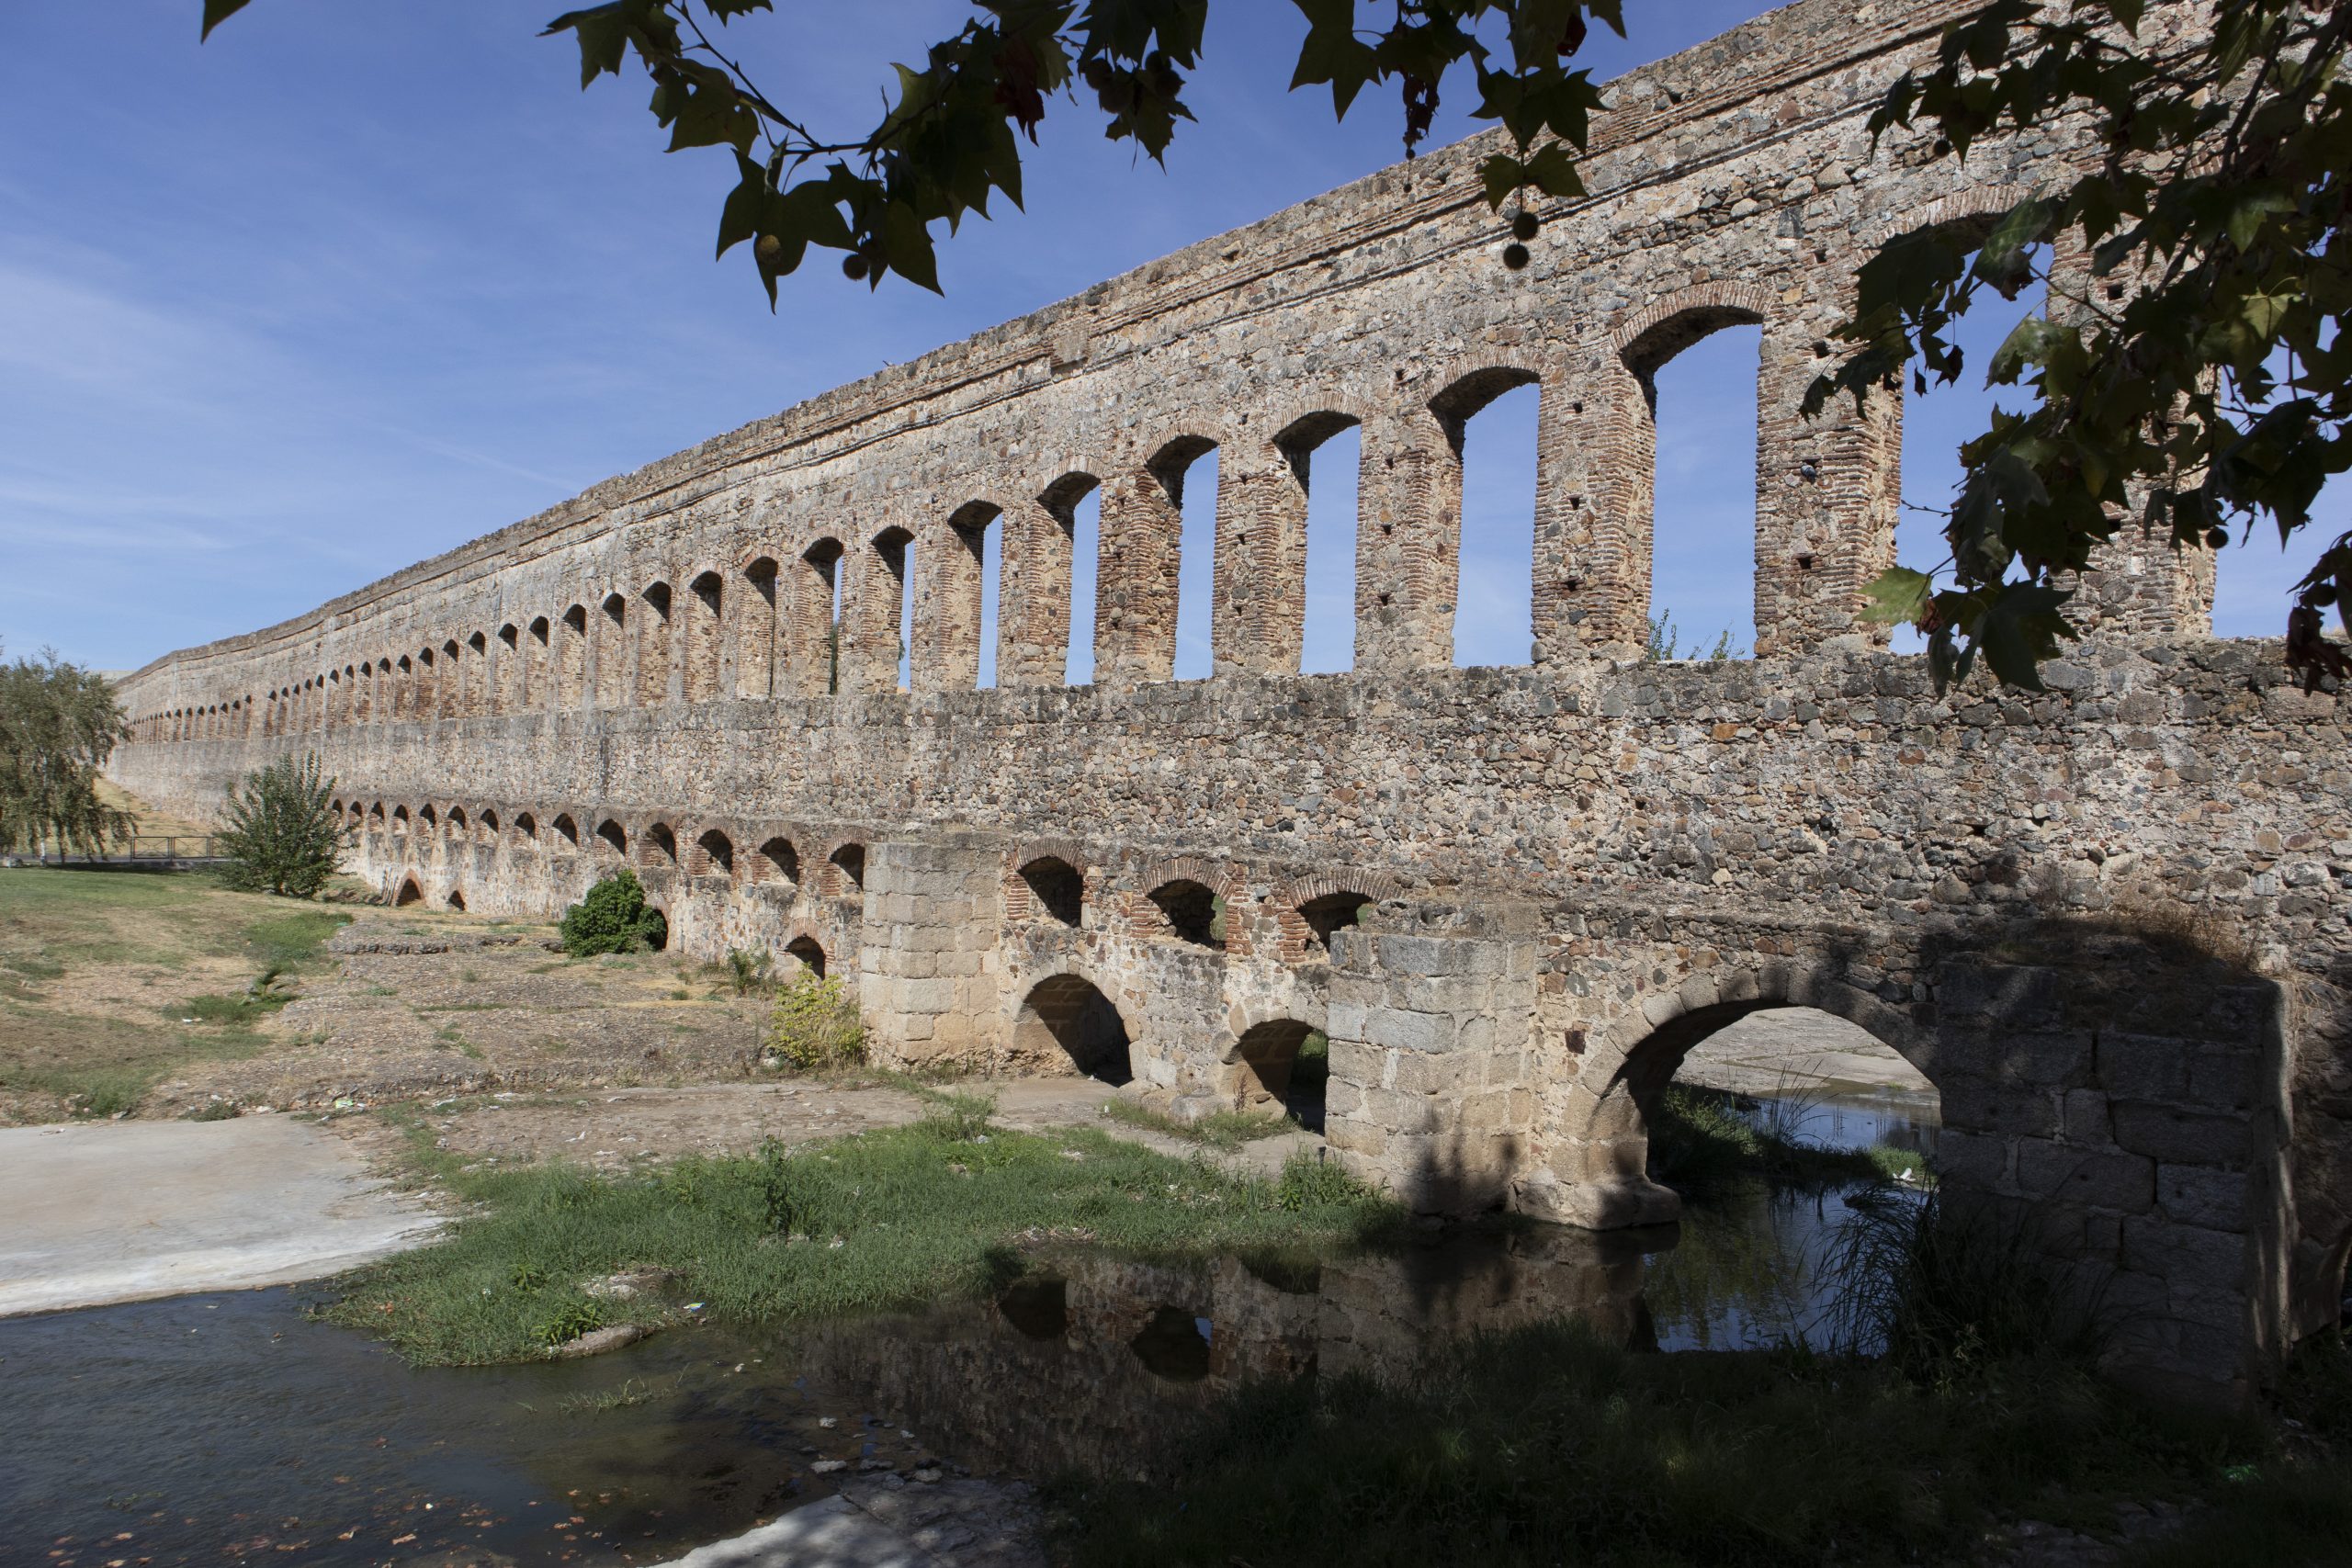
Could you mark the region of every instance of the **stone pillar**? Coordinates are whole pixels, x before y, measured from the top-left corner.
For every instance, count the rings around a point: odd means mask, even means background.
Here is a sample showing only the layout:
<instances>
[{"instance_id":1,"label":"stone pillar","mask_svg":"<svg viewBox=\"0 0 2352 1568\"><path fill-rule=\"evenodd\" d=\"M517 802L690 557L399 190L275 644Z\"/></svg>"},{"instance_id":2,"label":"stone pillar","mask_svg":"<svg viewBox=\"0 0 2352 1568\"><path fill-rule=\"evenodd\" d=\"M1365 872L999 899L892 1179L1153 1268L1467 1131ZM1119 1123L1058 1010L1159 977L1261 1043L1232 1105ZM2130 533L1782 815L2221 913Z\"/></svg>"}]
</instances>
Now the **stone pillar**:
<instances>
[{"instance_id":1,"label":"stone pillar","mask_svg":"<svg viewBox=\"0 0 2352 1568\"><path fill-rule=\"evenodd\" d=\"M1758 657L1795 656L1837 640L1883 647L1892 628L1862 622L1863 588L1894 564L1894 525L1900 504L1901 398L1899 388L1885 389L1858 412L1850 397L1834 400L1811 421L1801 411L1805 392L1818 374L1832 363L1829 334L1842 315L1843 299L1820 298L1813 287L1799 283L1764 324L1758 368L1755 600Z\"/></svg>"},{"instance_id":2,"label":"stone pillar","mask_svg":"<svg viewBox=\"0 0 2352 1568\"><path fill-rule=\"evenodd\" d=\"M1104 486L1101 504L1096 649L1096 683L1121 688L1172 680L1176 647L1180 559L1182 523L1180 502L1161 478L1146 468L1121 470Z\"/></svg>"},{"instance_id":3,"label":"stone pillar","mask_svg":"<svg viewBox=\"0 0 2352 1568\"><path fill-rule=\"evenodd\" d=\"M1000 998L999 939L1002 927L1001 847L975 838L951 837L918 842L887 841L868 845L857 972L861 1007L873 1049L879 1059L897 1064L967 1062L979 1066L1001 1050L1009 1033Z\"/></svg>"},{"instance_id":4,"label":"stone pillar","mask_svg":"<svg viewBox=\"0 0 2352 1568\"><path fill-rule=\"evenodd\" d=\"M1332 1151L1353 1175L1386 1183L1418 1213L1468 1213L1500 1203L1529 1153L1534 1100L1528 1077L1536 997L1537 925L1532 906L1506 905L1470 910L1392 902L1381 906L1364 924L1333 932L1327 1030L1331 1045L1326 1129Z\"/></svg>"},{"instance_id":5,"label":"stone pillar","mask_svg":"<svg viewBox=\"0 0 2352 1568\"><path fill-rule=\"evenodd\" d=\"M1358 674L1393 674L1451 664L1454 601L1458 586L1461 491L1459 430L1429 409L1418 407L1366 423L1363 438L1358 507L1355 660Z\"/></svg>"}]
</instances>

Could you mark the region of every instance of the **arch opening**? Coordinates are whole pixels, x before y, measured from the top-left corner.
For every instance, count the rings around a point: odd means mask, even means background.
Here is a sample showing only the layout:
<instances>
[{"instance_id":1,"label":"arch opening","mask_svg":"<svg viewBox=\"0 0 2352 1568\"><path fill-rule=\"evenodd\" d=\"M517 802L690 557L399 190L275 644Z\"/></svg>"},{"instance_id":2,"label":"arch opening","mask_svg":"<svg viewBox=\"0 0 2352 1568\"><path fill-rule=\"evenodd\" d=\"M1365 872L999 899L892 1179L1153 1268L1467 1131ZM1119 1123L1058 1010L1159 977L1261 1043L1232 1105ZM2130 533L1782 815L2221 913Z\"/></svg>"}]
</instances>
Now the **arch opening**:
<instances>
[{"instance_id":1,"label":"arch opening","mask_svg":"<svg viewBox=\"0 0 2352 1568\"><path fill-rule=\"evenodd\" d=\"M731 841L723 831L714 829L704 831L696 841L697 853L695 870L695 874L731 876L734 869L734 858Z\"/></svg>"},{"instance_id":2,"label":"arch opening","mask_svg":"<svg viewBox=\"0 0 2352 1568\"><path fill-rule=\"evenodd\" d=\"M608 709L625 706L628 694L628 603L622 594L614 592L603 601L595 654L597 706Z\"/></svg>"},{"instance_id":3,"label":"arch opening","mask_svg":"<svg viewBox=\"0 0 2352 1568\"><path fill-rule=\"evenodd\" d=\"M668 582L657 581L647 586L640 594L643 609L640 618L636 700L639 706L656 706L669 700L673 632L673 592Z\"/></svg>"},{"instance_id":4,"label":"arch opening","mask_svg":"<svg viewBox=\"0 0 2352 1568\"><path fill-rule=\"evenodd\" d=\"M836 870L842 892L845 894L863 893L866 854L865 846L860 843L851 842L842 844L833 851L828 861Z\"/></svg>"},{"instance_id":5,"label":"arch opening","mask_svg":"<svg viewBox=\"0 0 2352 1568\"><path fill-rule=\"evenodd\" d=\"M674 833L667 825L656 822L641 835L642 857L648 869L667 870L675 868L679 860Z\"/></svg>"},{"instance_id":6,"label":"arch opening","mask_svg":"<svg viewBox=\"0 0 2352 1568\"><path fill-rule=\"evenodd\" d=\"M1180 878L1155 888L1147 896L1163 919L1167 932L1182 942L1221 952L1225 945L1225 911L1222 898L1213 889L1196 881Z\"/></svg>"},{"instance_id":7,"label":"arch opening","mask_svg":"<svg viewBox=\"0 0 2352 1568\"><path fill-rule=\"evenodd\" d=\"M812 937L803 935L796 938L786 944L786 954L798 963L804 972L819 980L825 978L827 972L827 959L821 945Z\"/></svg>"},{"instance_id":8,"label":"arch opening","mask_svg":"<svg viewBox=\"0 0 2352 1568\"><path fill-rule=\"evenodd\" d=\"M578 829L573 818L569 814L560 814L551 824L556 838L565 847L575 850L579 847Z\"/></svg>"},{"instance_id":9,"label":"arch opening","mask_svg":"<svg viewBox=\"0 0 2352 1568\"><path fill-rule=\"evenodd\" d=\"M1075 975L1060 975L1043 980L1027 994L1013 1031L1013 1052L1026 1064L1049 1072L1057 1067L1117 1086L1132 1080L1129 1032L1116 1007L1092 984Z\"/></svg>"},{"instance_id":10,"label":"arch opening","mask_svg":"<svg viewBox=\"0 0 2352 1568\"><path fill-rule=\"evenodd\" d=\"M1000 682L1000 648L1006 636L1002 619L1003 549L1005 532L1001 509L989 502L977 500L957 509L947 521L954 546L944 556L939 583L938 641L944 664L941 683L944 689L962 689L967 681L974 689L991 689Z\"/></svg>"},{"instance_id":11,"label":"arch opening","mask_svg":"<svg viewBox=\"0 0 2352 1568\"><path fill-rule=\"evenodd\" d=\"M1095 680L1098 642L1101 516L1100 481L1093 475L1073 471L1055 481L1038 498L1050 525L1043 533L1049 545L1032 579L1048 598L1048 613L1061 621L1061 673L1064 684L1087 685Z\"/></svg>"},{"instance_id":12,"label":"arch opening","mask_svg":"<svg viewBox=\"0 0 2352 1568\"><path fill-rule=\"evenodd\" d=\"M1430 403L1445 440L1436 502L1440 514L1431 546L1442 555L1433 564L1451 627L1453 663L1458 667L1523 665L1534 660L1533 595L1541 385L1533 372L1499 367L1475 372L1454 382Z\"/></svg>"},{"instance_id":13,"label":"arch opening","mask_svg":"<svg viewBox=\"0 0 2352 1568\"><path fill-rule=\"evenodd\" d=\"M876 630L877 664L887 661L889 676L880 683L899 690L911 690L913 660L912 635L916 615L913 535L904 527L891 526L876 536L871 545L876 569L872 577L880 598L875 606L880 619Z\"/></svg>"},{"instance_id":14,"label":"arch opening","mask_svg":"<svg viewBox=\"0 0 2352 1568\"><path fill-rule=\"evenodd\" d=\"M446 904L448 908L459 912L464 912L467 908L466 900L461 890L453 887L447 896Z\"/></svg>"},{"instance_id":15,"label":"arch opening","mask_svg":"<svg viewBox=\"0 0 2352 1568\"><path fill-rule=\"evenodd\" d=\"M1296 911L1307 929L1307 945L1311 951L1329 952L1332 937L1338 931L1360 924L1363 913L1374 901L1366 895L1345 890L1318 896L1301 904Z\"/></svg>"},{"instance_id":16,"label":"arch opening","mask_svg":"<svg viewBox=\"0 0 2352 1568\"><path fill-rule=\"evenodd\" d=\"M845 550L840 540L827 536L815 541L802 556L803 578L799 657L805 671L804 688L810 693L838 694L841 689L841 648Z\"/></svg>"},{"instance_id":17,"label":"arch opening","mask_svg":"<svg viewBox=\"0 0 2352 1568\"><path fill-rule=\"evenodd\" d=\"M1623 349L1620 357L1635 388L1617 414L1630 491L1623 506L1628 564L1643 577L1638 592L1651 660L1743 657L1754 646L1757 579L1758 415L1762 366L1762 318L1753 310L1735 305L1702 305L1676 312L1645 331Z\"/></svg>"},{"instance_id":18,"label":"arch opening","mask_svg":"<svg viewBox=\"0 0 2352 1568\"><path fill-rule=\"evenodd\" d=\"M599 824L594 831L595 837L601 845L614 856L626 858L628 847L628 834L618 822L608 818Z\"/></svg>"},{"instance_id":19,"label":"arch opening","mask_svg":"<svg viewBox=\"0 0 2352 1568\"><path fill-rule=\"evenodd\" d=\"M411 876L403 879L395 896L394 903L396 908L404 908L421 903L424 896L416 877Z\"/></svg>"},{"instance_id":20,"label":"arch opening","mask_svg":"<svg viewBox=\"0 0 2352 1568\"><path fill-rule=\"evenodd\" d=\"M722 579L714 571L706 571L694 579L689 586L683 698L689 703L707 702L721 695L720 682L722 637L725 615Z\"/></svg>"},{"instance_id":21,"label":"arch opening","mask_svg":"<svg viewBox=\"0 0 2352 1568\"><path fill-rule=\"evenodd\" d=\"M1261 578L1274 589L1264 605L1265 623L1259 632L1264 670L1274 674L1346 672L1355 666L1362 448L1361 423L1352 415L1324 410L1295 420L1274 437L1274 462L1256 557ZM1232 607L1235 595L1221 588L1218 603Z\"/></svg>"},{"instance_id":22,"label":"arch opening","mask_svg":"<svg viewBox=\"0 0 2352 1568\"><path fill-rule=\"evenodd\" d=\"M1244 1109L1277 1110L1310 1131L1322 1131L1329 1056L1328 1039L1314 1027L1298 1020L1284 1019L1261 1022L1244 1032L1237 1043L1233 1058L1244 1069L1241 1094Z\"/></svg>"},{"instance_id":23,"label":"arch opening","mask_svg":"<svg viewBox=\"0 0 2352 1568\"><path fill-rule=\"evenodd\" d=\"M1055 856L1041 856L1022 865L1019 874L1028 889L1035 907L1053 919L1065 926L1077 927L1082 923L1084 897L1084 876L1066 861Z\"/></svg>"},{"instance_id":24,"label":"arch opening","mask_svg":"<svg viewBox=\"0 0 2352 1568\"><path fill-rule=\"evenodd\" d=\"M778 836L769 838L760 846L757 881L777 880L788 886L797 886L800 879L800 866L797 850L788 838Z\"/></svg>"},{"instance_id":25,"label":"arch opening","mask_svg":"<svg viewBox=\"0 0 2352 1568\"><path fill-rule=\"evenodd\" d=\"M775 558L763 555L744 568L744 581L748 592L741 597L739 614L741 623L737 651L737 694L746 698L766 698L775 694L775 663L777 637L777 593L780 568Z\"/></svg>"}]
</instances>

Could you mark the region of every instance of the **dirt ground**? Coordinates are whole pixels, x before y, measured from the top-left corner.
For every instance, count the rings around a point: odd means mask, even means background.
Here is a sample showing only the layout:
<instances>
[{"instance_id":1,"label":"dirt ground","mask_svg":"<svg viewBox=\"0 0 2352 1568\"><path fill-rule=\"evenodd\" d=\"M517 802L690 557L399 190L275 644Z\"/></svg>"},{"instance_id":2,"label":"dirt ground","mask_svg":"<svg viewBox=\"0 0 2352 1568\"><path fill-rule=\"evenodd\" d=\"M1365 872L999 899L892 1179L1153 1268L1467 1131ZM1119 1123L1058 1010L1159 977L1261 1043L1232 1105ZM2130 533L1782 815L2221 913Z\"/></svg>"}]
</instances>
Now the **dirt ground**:
<instances>
[{"instance_id":1,"label":"dirt ground","mask_svg":"<svg viewBox=\"0 0 2352 1568\"><path fill-rule=\"evenodd\" d=\"M268 1021L273 1047L247 1059L198 1064L156 1087L141 1113L177 1116L221 1100L288 1110L328 1110L397 1100L738 1079L754 1075L769 1009L763 998L740 996L707 969L655 953L572 961L553 948L554 927L413 909L367 911L323 944L334 968L304 977L299 996Z\"/></svg>"}]
</instances>

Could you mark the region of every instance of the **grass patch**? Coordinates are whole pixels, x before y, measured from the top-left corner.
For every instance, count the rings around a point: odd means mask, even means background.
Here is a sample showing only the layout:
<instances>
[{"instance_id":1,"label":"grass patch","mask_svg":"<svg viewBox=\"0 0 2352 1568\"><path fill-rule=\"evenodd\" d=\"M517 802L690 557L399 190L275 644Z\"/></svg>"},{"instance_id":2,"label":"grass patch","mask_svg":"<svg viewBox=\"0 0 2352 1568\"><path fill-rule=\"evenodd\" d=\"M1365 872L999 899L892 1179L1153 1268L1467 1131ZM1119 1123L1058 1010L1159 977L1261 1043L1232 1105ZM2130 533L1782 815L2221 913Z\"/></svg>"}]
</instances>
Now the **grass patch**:
<instances>
[{"instance_id":1,"label":"grass patch","mask_svg":"<svg viewBox=\"0 0 2352 1568\"><path fill-rule=\"evenodd\" d=\"M1996 1364L1964 1392L1935 1392L1880 1365L1789 1354L1639 1356L1603 1344L1579 1325L1555 1323L1469 1342L1412 1387L1387 1386L1362 1376L1302 1378L1244 1389L1216 1405L1156 1483L1065 1478L1052 1491L1064 1559L1096 1564L1627 1563L1650 1567L1986 1561L1985 1529L2018 1517L2111 1529L2114 1501L2229 1495L2228 1472L2275 1452L2257 1426L2173 1412L2136 1401L2071 1363L2045 1358ZM2282 1540L2352 1523L2341 1484L2298 1473L2305 1511L2276 1532ZM2228 1551L2177 1562L2320 1562Z\"/></svg>"},{"instance_id":2,"label":"grass patch","mask_svg":"<svg viewBox=\"0 0 2352 1568\"><path fill-rule=\"evenodd\" d=\"M1739 1096L1674 1082L1667 1087L1648 1120L1650 1175L1686 1196L1702 1200L1758 1180L1775 1187L1815 1190L1887 1180L1891 1174L1871 1151L1826 1149L1796 1138L1785 1126L1793 1117L1753 1120L1739 1109Z\"/></svg>"},{"instance_id":3,"label":"grass patch","mask_svg":"<svg viewBox=\"0 0 2352 1568\"><path fill-rule=\"evenodd\" d=\"M1189 1122L1120 1096L1106 1100L1102 1112L1110 1119L1138 1129L1159 1133L1227 1152L1240 1148L1246 1143L1298 1130L1296 1122L1270 1111L1219 1111Z\"/></svg>"},{"instance_id":4,"label":"grass patch","mask_svg":"<svg viewBox=\"0 0 2352 1568\"><path fill-rule=\"evenodd\" d=\"M22 868L0 871L0 971L18 983L0 986L0 1089L58 1095L82 1114L111 1115L135 1109L152 1084L196 1062L249 1056L269 1044L260 1023L289 998L278 981L319 962L322 941L350 918L342 912L228 890L210 874ZM189 979L199 976L223 988L188 997ZM251 978L243 991L227 988Z\"/></svg>"},{"instance_id":5,"label":"grass patch","mask_svg":"<svg viewBox=\"0 0 2352 1568\"><path fill-rule=\"evenodd\" d=\"M708 1316L751 1323L911 1307L944 1295L987 1292L1019 1271L1022 1245L1050 1240L1095 1243L1148 1257L1226 1249L1308 1255L1387 1237L1402 1220L1393 1204L1331 1171L1267 1181L1233 1177L1198 1161L1177 1161L1088 1128L1046 1136L987 1128L983 1100L942 1095L951 1102L920 1123L788 1150L772 1144L759 1157L684 1158L656 1172L606 1177L560 1165L463 1172L411 1121L418 1157L473 1208L444 1241L350 1275L331 1319L381 1335L413 1362L468 1365L535 1357L557 1327L576 1332L618 1309L584 1295L583 1281L650 1267L668 1270L680 1299L704 1302Z\"/></svg>"}]
</instances>

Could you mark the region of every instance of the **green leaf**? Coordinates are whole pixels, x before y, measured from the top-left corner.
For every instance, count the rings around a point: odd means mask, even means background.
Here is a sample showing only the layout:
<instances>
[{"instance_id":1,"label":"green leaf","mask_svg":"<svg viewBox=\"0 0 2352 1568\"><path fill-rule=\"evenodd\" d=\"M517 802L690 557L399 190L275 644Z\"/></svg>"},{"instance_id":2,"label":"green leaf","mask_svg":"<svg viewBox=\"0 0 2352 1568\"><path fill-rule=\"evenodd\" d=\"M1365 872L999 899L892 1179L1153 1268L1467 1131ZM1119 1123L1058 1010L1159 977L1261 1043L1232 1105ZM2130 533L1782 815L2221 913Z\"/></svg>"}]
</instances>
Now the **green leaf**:
<instances>
[{"instance_id":1,"label":"green leaf","mask_svg":"<svg viewBox=\"0 0 2352 1568\"><path fill-rule=\"evenodd\" d=\"M2044 691L2038 664L2057 655L2060 642L2075 635L2059 610L2074 594L2041 582L2011 582L2003 584L1973 627L1973 638L1996 677L2010 685L2030 691Z\"/></svg>"},{"instance_id":2,"label":"green leaf","mask_svg":"<svg viewBox=\"0 0 2352 1568\"><path fill-rule=\"evenodd\" d=\"M1910 625L1917 623L1929 602L1932 581L1928 575L1896 566L1866 585L1863 592L1870 604L1863 618L1872 624Z\"/></svg>"},{"instance_id":3,"label":"green leaf","mask_svg":"<svg viewBox=\"0 0 2352 1568\"><path fill-rule=\"evenodd\" d=\"M1480 167L1481 181L1491 208L1498 209L1513 192L1521 187L1526 179L1525 166L1516 158L1505 153L1497 153L1488 157Z\"/></svg>"},{"instance_id":4,"label":"green leaf","mask_svg":"<svg viewBox=\"0 0 2352 1568\"><path fill-rule=\"evenodd\" d=\"M1363 87L1381 74L1374 48L1355 36L1353 25L1355 0L1294 0L1311 24L1290 84L1292 90L1318 84L1330 85L1336 118L1343 118Z\"/></svg>"},{"instance_id":5,"label":"green leaf","mask_svg":"<svg viewBox=\"0 0 2352 1568\"><path fill-rule=\"evenodd\" d=\"M1985 373L1988 384L2015 384L2025 367L2043 363L2052 349L2074 339L2074 331L2043 316L2030 315L2020 320L1994 355Z\"/></svg>"},{"instance_id":6,"label":"green leaf","mask_svg":"<svg viewBox=\"0 0 2352 1568\"><path fill-rule=\"evenodd\" d=\"M935 249L927 228L912 209L902 202L893 201L885 209L881 235L885 260L890 269L934 293L943 292L937 280Z\"/></svg>"},{"instance_id":7,"label":"green leaf","mask_svg":"<svg viewBox=\"0 0 2352 1568\"><path fill-rule=\"evenodd\" d=\"M209 38L211 31L220 24L246 6L251 0L204 0L200 41Z\"/></svg>"}]
</instances>

